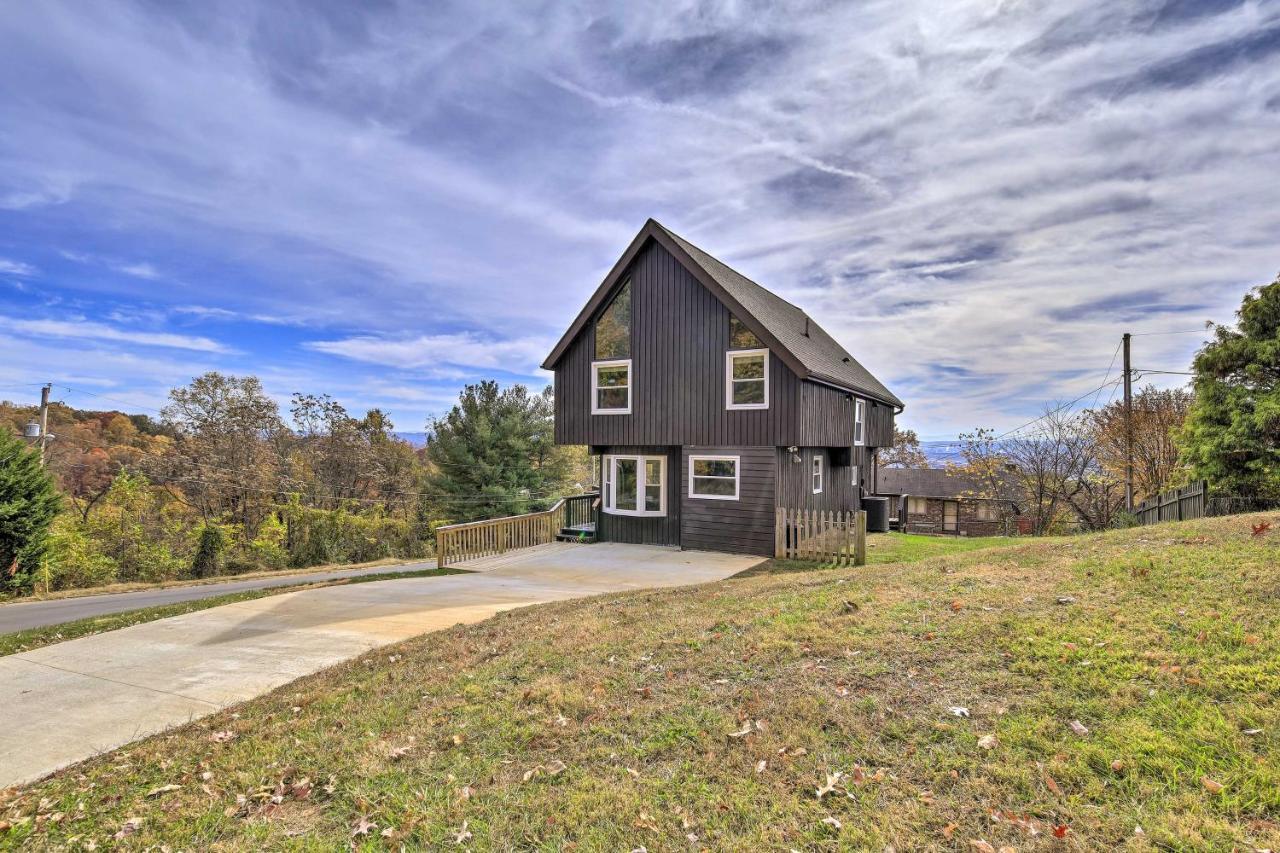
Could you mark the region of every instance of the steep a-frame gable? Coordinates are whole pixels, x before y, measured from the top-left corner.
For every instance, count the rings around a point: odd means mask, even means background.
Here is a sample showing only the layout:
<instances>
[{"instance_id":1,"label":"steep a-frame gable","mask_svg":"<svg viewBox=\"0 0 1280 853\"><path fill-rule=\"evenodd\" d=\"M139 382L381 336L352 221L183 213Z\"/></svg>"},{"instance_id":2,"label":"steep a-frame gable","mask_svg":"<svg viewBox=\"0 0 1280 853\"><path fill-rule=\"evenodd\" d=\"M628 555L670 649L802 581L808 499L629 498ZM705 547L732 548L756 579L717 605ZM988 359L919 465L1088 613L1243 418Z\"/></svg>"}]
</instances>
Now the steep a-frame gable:
<instances>
[{"instance_id":1,"label":"steep a-frame gable","mask_svg":"<svg viewBox=\"0 0 1280 853\"><path fill-rule=\"evenodd\" d=\"M824 383L864 395L900 409L903 403L881 383L802 310L752 281L650 218L645 224L543 363L543 369L553 369L603 304L637 255L651 241L658 243L764 342L766 346L800 378Z\"/></svg>"}]
</instances>

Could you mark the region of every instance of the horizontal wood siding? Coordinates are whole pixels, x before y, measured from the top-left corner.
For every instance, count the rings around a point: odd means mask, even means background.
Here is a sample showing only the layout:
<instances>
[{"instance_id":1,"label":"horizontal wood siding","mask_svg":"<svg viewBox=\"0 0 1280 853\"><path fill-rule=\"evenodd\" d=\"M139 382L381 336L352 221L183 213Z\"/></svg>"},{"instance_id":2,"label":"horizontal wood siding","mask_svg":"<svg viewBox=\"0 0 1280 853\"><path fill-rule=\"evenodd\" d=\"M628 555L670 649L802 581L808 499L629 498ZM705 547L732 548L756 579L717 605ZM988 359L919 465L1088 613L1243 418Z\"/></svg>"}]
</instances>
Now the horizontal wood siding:
<instances>
[{"instance_id":1,"label":"horizontal wood siding","mask_svg":"<svg viewBox=\"0 0 1280 853\"><path fill-rule=\"evenodd\" d=\"M772 447L714 447L684 447L681 469L681 489L683 505L681 516L681 545L687 549L742 553L770 556L774 549L775 500L776 488L776 449ZM735 501L693 498L689 497L689 455L730 455L739 457L739 498Z\"/></svg>"},{"instance_id":2,"label":"horizontal wood siding","mask_svg":"<svg viewBox=\"0 0 1280 853\"><path fill-rule=\"evenodd\" d=\"M802 382L776 355L770 354L769 408L760 410L726 410L725 355L728 349L729 311L661 246L651 242L634 260L628 274L632 285L632 413L627 415L591 415L591 364L594 351L594 317L568 349L555 370L555 435L558 444L621 445L784 446L801 443L797 415Z\"/></svg>"},{"instance_id":3,"label":"horizontal wood siding","mask_svg":"<svg viewBox=\"0 0 1280 853\"><path fill-rule=\"evenodd\" d=\"M848 464L832 465L833 454L826 448L802 447L794 455L785 448L776 448L777 466L777 485L776 506L785 508L804 510L856 510L862 507L852 483L852 471ZM815 455L821 455L824 461L823 493L818 494L812 493L812 460ZM796 454L802 458L800 462L793 461Z\"/></svg>"},{"instance_id":4,"label":"horizontal wood siding","mask_svg":"<svg viewBox=\"0 0 1280 853\"><path fill-rule=\"evenodd\" d=\"M680 545L681 524L680 520L681 454L679 447L652 446L607 446L598 449L601 454L666 456L666 517L613 515L603 511L603 493L597 536L599 541L619 542L637 544ZM599 472L600 482L604 484L603 469ZM599 464L603 467L603 455Z\"/></svg>"}]
</instances>

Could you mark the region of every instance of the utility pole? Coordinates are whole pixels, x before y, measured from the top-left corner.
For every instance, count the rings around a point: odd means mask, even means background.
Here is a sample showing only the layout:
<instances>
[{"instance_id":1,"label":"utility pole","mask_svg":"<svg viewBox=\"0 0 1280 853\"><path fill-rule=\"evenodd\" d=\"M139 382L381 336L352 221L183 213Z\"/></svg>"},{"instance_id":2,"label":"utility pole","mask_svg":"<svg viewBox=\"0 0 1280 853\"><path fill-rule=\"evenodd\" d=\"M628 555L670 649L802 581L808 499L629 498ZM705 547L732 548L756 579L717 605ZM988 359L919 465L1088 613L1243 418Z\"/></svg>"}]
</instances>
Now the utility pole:
<instances>
[{"instance_id":1,"label":"utility pole","mask_svg":"<svg viewBox=\"0 0 1280 853\"><path fill-rule=\"evenodd\" d=\"M39 417L39 447L40 459L42 466L45 464L45 451L47 432L47 426L49 399L52 386L51 383L47 383L42 387Z\"/></svg>"},{"instance_id":2,"label":"utility pole","mask_svg":"<svg viewBox=\"0 0 1280 853\"><path fill-rule=\"evenodd\" d=\"M1123 384L1125 428L1125 506L1127 511L1132 513L1134 509L1133 478L1133 422L1132 399L1131 334L1126 332L1123 336Z\"/></svg>"}]
</instances>

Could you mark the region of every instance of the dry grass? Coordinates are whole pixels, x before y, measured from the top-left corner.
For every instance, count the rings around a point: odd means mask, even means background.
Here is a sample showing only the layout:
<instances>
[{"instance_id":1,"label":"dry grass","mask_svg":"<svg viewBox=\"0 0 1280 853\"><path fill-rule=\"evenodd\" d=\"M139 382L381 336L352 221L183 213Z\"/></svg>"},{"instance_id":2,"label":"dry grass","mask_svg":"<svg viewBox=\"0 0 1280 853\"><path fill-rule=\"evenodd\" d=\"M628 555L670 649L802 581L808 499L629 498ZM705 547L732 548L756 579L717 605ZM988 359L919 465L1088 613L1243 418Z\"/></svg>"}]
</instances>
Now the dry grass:
<instances>
[{"instance_id":1,"label":"dry grass","mask_svg":"<svg viewBox=\"0 0 1280 853\"><path fill-rule=\"evenodd\" d=\"M87 763L3 798L0 815L11 824L0 844L73 848L85 844L220 850L454 847L554 850L970 849L971 840L1020 849L1249 849L1280 846L1280 538L1251 536L1248 516L1012 546L859 569L755 577L690 588L609 596L524 609L401 644L299 681L242 707Z\"/></svg>"}]
</instances>

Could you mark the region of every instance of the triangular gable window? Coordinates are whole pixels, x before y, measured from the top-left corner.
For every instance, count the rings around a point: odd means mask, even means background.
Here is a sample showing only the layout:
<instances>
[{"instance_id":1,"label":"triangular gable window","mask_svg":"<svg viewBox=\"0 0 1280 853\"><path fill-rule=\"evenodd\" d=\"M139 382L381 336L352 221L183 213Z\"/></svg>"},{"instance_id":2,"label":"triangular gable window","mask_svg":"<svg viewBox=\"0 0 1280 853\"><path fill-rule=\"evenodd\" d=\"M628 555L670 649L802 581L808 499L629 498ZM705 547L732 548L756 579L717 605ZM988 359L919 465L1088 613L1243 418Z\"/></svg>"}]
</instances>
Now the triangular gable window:
<instances>
[{"instance_id":1,"label":"triangular gable window","mask_svg":"<svg viewBox=\"0 0 1280 853\"><path fill-rule=\"evenodd\" d=\"M763 349L764 345L760 340L747 326L734 316L730 314L730 349Z\"/></svg>"},{"instance_id":2,"label":"triangular gable window","mask_svg":"<svg viewBox=\"0 0 1280 853\"><path fill-rule=\"evenodd\" d=\"M630 358L631 354L631 325L632 314L631 283L628 279L622 286L609 304L603 311L596 322L595 333L595 360Z\"/></svg>"}]
</instances>

